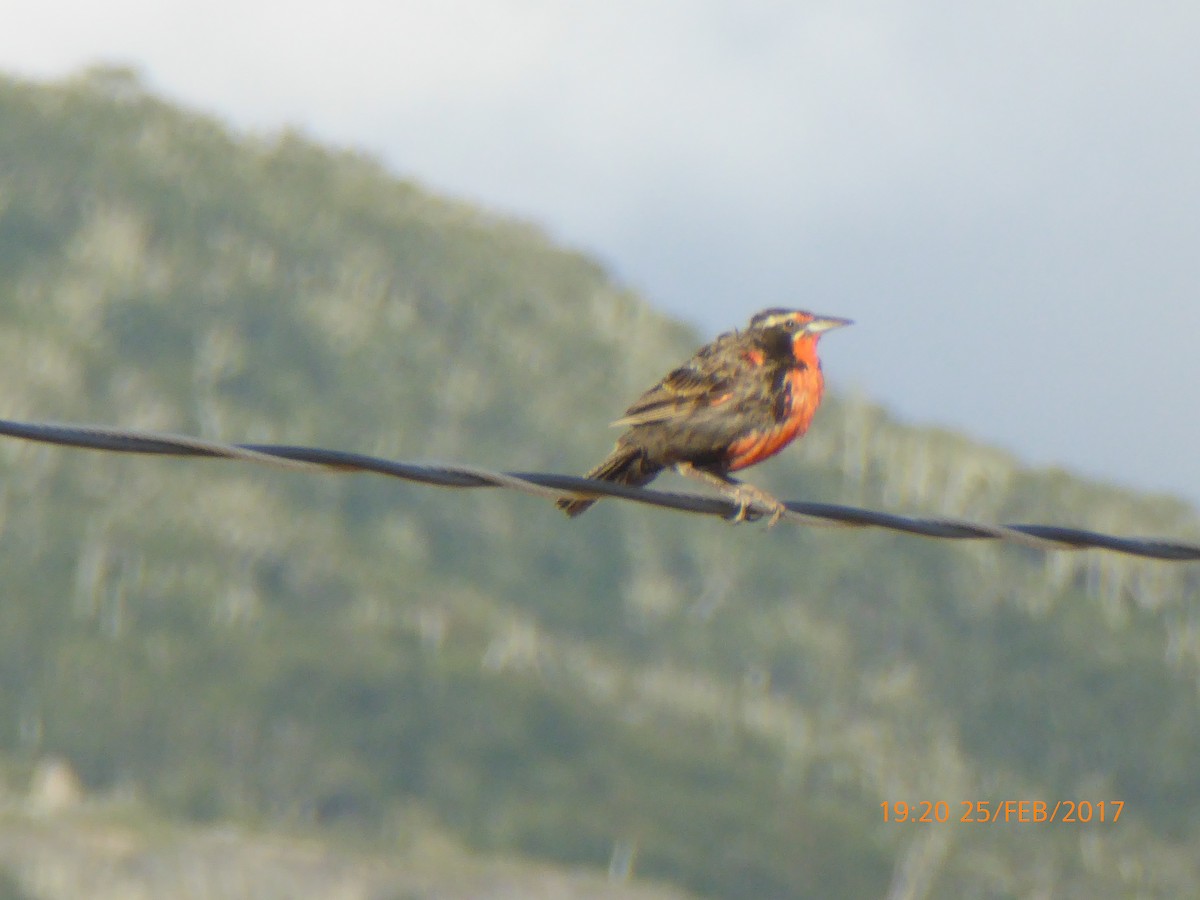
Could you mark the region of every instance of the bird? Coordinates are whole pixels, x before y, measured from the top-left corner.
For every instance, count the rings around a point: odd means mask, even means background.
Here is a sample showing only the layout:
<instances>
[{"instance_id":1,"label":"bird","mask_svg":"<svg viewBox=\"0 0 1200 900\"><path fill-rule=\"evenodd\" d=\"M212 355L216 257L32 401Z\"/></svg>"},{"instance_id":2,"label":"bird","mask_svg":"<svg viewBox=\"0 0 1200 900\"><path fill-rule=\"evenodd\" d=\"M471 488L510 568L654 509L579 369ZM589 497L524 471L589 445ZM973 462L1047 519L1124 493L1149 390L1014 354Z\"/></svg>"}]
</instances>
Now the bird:
<instances>
[{"instance_id":1,"label":"bird","mask_svg":"<svg viewBox=\"0 0 1200 900\"><path fill-rule=\"evenodd\" d=\"M749 510L769 513L773 525L786 509L778 499L729 475L773 456L806 431L822 399L824 380L816 344L825 331L852 324L851 320L794 309L770 308L753 315L747 328L723 333L646 391L611 425L625 428L612 452L584 477L643 487L668 468L713 485L740 505L735 521L745 520ZM556 505L574 518L596 503L596 498L561 498Z\"/></svg>"}]
</instances>

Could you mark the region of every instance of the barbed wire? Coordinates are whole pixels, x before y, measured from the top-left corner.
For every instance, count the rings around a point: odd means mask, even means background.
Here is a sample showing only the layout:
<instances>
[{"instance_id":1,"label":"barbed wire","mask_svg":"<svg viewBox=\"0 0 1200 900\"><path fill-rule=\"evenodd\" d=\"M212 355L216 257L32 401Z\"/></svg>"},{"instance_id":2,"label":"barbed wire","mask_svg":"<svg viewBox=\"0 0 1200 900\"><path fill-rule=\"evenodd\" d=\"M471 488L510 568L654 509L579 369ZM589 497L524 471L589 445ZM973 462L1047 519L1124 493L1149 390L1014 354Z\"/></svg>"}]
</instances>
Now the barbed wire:
<instances>
[{"instance_id":1,"label":"barbed wire","mask_svg":"<svg viewBox=\"0 0 1200 900\"><path fill-rule=\"evenodd\" d=\"M112 452L239 460L303 471L362 472L380 474L409 481L450 488L506 488L553 500L565 497L608 497L725 519L755 521L774 511L752 503L747 509L733 499L686 492L652 490L563 474L528 472L497 472L466 465L393 461L356 453L300 446L261 444L229 444L187 436L99 426L20 422L0 419L0 435L43 443ZM1032 524L988 525L944 517L918 518L846 506L814 502L787 501L781 519L803 524L860 528L875 527L923 537L960 540L997 539L1041 550L1097 549L1174 562L1200 560L1200 545L1172 540L1120 537L1072 527Z\"/></svg>"}]
</instances>

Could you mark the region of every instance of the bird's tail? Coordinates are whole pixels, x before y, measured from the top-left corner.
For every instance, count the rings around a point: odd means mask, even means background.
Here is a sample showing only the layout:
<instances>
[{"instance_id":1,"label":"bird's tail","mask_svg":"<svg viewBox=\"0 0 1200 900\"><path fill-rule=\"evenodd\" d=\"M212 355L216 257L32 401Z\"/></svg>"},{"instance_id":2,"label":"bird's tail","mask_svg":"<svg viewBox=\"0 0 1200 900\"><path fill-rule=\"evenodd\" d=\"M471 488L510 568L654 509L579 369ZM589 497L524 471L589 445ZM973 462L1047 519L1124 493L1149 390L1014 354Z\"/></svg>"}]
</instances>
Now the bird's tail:
<instances>
[{"instance_id":1,"label":"bird's tail","mask_svg":"<svg viewBox=\"0 0 1200 900\"><path fill-rule=\"evenodd\" d=\"M587 473L584 477L633 486L642 486L654 479L662 470L662 466L650 463L641 449L626 445L618 445L606 459ZM597 501L593 499L565 499L557 501L557 506L571 517L579 516Z\"/></svg>"}]
</instances>

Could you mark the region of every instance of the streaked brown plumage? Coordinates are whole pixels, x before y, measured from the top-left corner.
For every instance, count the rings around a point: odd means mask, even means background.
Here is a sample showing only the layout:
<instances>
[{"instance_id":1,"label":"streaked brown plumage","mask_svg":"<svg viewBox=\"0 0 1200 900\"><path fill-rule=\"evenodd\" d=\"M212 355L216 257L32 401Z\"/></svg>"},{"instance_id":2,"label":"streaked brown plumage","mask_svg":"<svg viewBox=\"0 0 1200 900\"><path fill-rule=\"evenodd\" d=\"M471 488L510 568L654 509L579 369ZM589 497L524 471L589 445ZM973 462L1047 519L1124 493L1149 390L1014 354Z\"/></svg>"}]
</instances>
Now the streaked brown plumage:
<instances>
[{"instance_id":1,"label":"streaked brown plumage","mask_svg":"<svg viewBox=\"0 0 1200 900\"><path fill-rule=\"evenodd\" d=\"M724 333L643 394L614 425L627 427L610 455L585 476L630 485L646 485L667 467L720 486L742 505L742 515L752 502L773 508L776 519L783 508L779 501L730 477L729 473L746 468L773 455L806 431L823 394L823 378L817 352L817 342L822 332L851 323L847 319L820 316L801 310L769 309L754 315L747 330ZM557 504L571 516L579 515L597 501L563 499Z\"/></svg>"}]
</instances>

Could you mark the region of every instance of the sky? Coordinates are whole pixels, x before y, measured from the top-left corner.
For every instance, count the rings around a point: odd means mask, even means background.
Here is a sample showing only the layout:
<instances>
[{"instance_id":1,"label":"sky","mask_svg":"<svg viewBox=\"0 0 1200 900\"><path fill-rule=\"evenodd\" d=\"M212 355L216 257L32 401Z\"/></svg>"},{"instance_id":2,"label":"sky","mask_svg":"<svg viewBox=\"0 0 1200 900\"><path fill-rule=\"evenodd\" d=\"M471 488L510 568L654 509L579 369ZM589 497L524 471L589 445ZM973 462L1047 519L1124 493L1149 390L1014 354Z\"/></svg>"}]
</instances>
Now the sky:
<instances>
[{"instance_id":1,"label":"sky","mask_svg":"<svg viewBox=\"0 0 1200 900\"><path fill-rule=\"evenodd\" d=\"M928 0L609 0L601 5L549 0L342 0L338 4L272 0L27 0L6 10L0 37L0 70L28 77L61 77L96 62L130 64L154 91L253 131L297 127L318 140L369 151L402 177L541 225L556 240L597 257L618 280L709 335L740 325L764 306L793 306L857 320L821 343L828 384L883 403L904 421L948 427L1015 452L1022 461L1200 501L1200 5L1189 0L1019 0L958 4Z\"/></svg>"}]
</instances>

